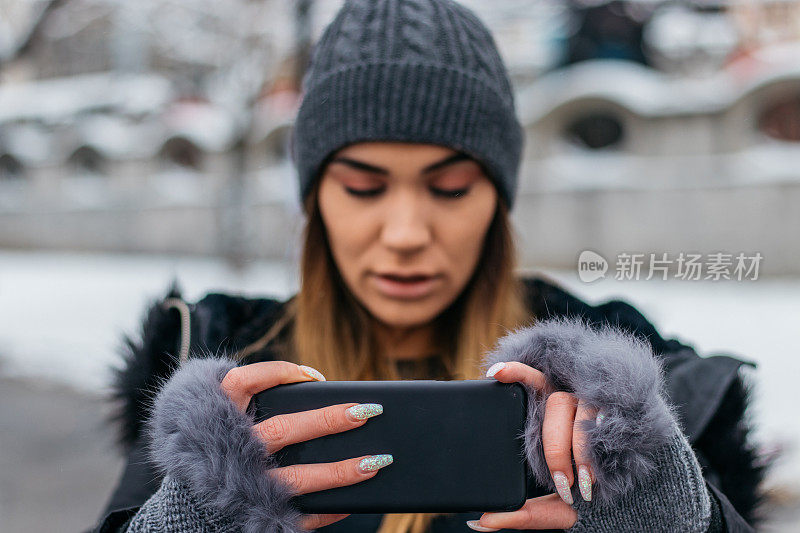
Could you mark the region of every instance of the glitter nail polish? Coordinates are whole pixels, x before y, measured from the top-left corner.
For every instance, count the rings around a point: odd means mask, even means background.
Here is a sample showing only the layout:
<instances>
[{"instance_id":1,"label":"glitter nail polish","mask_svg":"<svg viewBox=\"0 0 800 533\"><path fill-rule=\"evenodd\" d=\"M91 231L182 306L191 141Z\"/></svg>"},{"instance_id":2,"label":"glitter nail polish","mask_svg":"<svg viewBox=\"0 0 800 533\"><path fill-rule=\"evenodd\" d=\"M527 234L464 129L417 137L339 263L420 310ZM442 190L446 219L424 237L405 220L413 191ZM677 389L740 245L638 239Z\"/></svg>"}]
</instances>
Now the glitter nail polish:
<instances>
[{"instance_id":1,"label":"glitter nail polish","mask_svg":"<svg viewBox=\"0 0 800 533\"><path fill-rule=\"evenodd\" d=\"M557 491L559 495L566 504L573 505L573 501L567 476L562 472L553 472L553 478Z\"/></svg>"},{"instance_id":2,"label":"glitter nail polish","mask_svg":"<svg viewBox=\"0 0 800 533\"><path fill-rule=\"evenodd\" d=\"M586 502L591 501L592 497L592 482L590 472L587 466L583 465L579 465L578 470L578 482L581 495Z\"/></svg>"},{"instance_id":3,"label":"glitter nail polish","mask_svg":"<svg viewBox=\"0 0 800 533\"><path fill-rule=\"evenodd\" d=\"M347 411L351 416L357 420L363 420L383 413L383 407L381 404L373 403L366 403L353 406L347 409Z\"/></svg>"},{"instance_id":4,"label":"glitter nail polish","mask_svg":"<svg viewBox=\"0 0 800 533\"><path fill-rule=\"evenodd\" d=\"M311 367L304 365L299 365L299 367L303 373L315 380L320 381L326 381L326 378L317 370Z\"/></svg>"},{"instance_id":5,"label":"glitter nail polish","mask_svg":"<svg viewBox=\"0 0 800 533\"><path fill-rule=\"evenodd\" d=\"M393 456L390 454L380 454L367 457L361 460L358 465L359 470L365 473L368 472L374 471L389 465L393 462Z\"/></svg>"},{"instance_id":6,"label":"glitter nail polish","mask_svg":"<svg viewBox=\"0 0 800 533\"><path fill-rule=\"evenodd\" d=\"M499 529L486 527L484 526L480 526L478 520L467 520L466 525L471 529L481 532L492 532L499 531Z\"/></svg>"},{"instance_id":7,"label":"glitter nail polish","mask_svg":"<svg viewBox=\"0 0 800 533\"><path fill-rule=\"evenodd\" d=\"M506 364L505 362L499 362L494 364L488 369L486 373L486 377L492 377L498 372L504 368L505 368Z\"/></svg>"}]
</instances>

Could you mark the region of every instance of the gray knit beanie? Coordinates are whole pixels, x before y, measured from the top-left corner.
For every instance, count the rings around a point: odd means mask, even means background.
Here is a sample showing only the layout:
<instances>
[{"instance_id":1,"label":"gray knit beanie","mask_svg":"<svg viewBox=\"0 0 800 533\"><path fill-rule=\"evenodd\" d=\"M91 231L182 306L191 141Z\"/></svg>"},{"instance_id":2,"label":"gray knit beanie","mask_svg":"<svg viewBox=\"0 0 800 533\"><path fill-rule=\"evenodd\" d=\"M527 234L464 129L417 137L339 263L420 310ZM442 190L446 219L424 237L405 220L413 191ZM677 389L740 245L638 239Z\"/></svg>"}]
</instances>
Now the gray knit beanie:
<instances>
[{"instance_id":1,"label":"gray knit beanie","mask_svg":"<svg viewBox=\"0 0 800 533\"><path fill-rule=\"evenodd\" d=\"M346 145L362 141L397 141L438 144L464 152L482 163L510 208L514 203L524 133L516 117L512 89L503 63L490 32L472 11L450 0L347 0L314 49L310 66L303 80L303 98L292 133L292 155L299 175L301 199L305 198L327 157Z\"/></svg>"}]
</instances>

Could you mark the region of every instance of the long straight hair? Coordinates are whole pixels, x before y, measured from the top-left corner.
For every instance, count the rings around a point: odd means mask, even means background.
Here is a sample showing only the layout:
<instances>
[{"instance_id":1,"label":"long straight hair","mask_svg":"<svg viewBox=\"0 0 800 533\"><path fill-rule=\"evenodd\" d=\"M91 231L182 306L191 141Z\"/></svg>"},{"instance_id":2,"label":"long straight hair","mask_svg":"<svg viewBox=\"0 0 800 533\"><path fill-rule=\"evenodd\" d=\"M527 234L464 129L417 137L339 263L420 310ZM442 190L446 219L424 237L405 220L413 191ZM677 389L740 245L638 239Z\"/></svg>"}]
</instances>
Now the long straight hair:
<instances>
[{"instance_id":1,"label":"long straight hair","mask_svg":"<svg viewBox=\"0 0 800 533\"><path fill-rule=\"evenodd\" d=\"M382 356L375 334L375 320L348 289L335 264L317 200L319 184L319 179L303 204L307 217L303 238L300 291L289 303L285 315L260 339L240 352L241 357L259 350L288 327L291 331L282 342L276 342L274 347L283 358L318 369L330 380L395 380L401 377L394 362ZM477 379L481 377L481 354L492 347L503 334L533 319L527 308L521 283L515 273L516 252L507 207L499 198L496 211L488 229L477 266L466 287L453 303L435 319L436 345L442 347L441 357L451 379ZM438 514L424 513L386 514L378 533L424 533Z\"/></svg>"}]
</instances>

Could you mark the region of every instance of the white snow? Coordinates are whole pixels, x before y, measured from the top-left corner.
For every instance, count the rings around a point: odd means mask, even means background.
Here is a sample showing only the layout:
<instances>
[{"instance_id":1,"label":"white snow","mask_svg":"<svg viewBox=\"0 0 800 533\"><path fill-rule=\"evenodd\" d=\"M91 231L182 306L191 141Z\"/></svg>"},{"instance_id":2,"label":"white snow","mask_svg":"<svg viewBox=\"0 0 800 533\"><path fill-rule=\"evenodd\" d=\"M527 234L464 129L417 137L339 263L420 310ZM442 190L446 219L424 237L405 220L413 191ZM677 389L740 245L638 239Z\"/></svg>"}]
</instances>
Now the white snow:
<instances>
[{"instance_id":1,"label":"white snow","mask_svg":"<svg viewBox=\"0 0 800 533\"><path fill-rule=\"evenodd\" d=\"M759 62L753 73L744 76L735 68L720 70L705 76L672 76L629 61L613 60L595 60L581 62L543 75L527 86L518 88L515 95L519 114L524 124L533 124L560 107L576 101L599 99L613 103L643 117L658 117L685 114L705 114L723 112L767 87L800 77L800 64L796 61L781 62L778 58L790 55L774 53L776 60Z\"/></svg>"},{"instance_id":2,"label":"white snow","mask_svg":"<svg viewBox=\"0 0 800 533\"><path fill-rule=\"evenodd\" d=\"M209 291L231 291L254 295L288 296L297 288L297 275L292 263L260 261L238 274L217 259L161 256L135 256L0 250L0 371L6 374L30 376L57 381L90 391L107 391L109 365L117 361L115 350L122 332L136 333L146 302L163 294L171 278L177 275L187 300L194 301ZM772 482L787 486L800 475L800 457L796 448L800 440L800 423L795 411L800 361L797 344L800 321L800 279L760 279L756 281L694 282L677 280L621 281L606 279L590 284L581 283L574 272L545 272L584 299L595 302L618 296L638 307L666 336L673 336L696 347L701 354L730 353L758 363L758 369L748 373L757 386L753 415L758 422L758 439L767 446L783 446L785 455L780 467L774 470Z\"/></svg>"},{"instance_id":3,"label":"white snow","mask_svg":"<svg viewBox=\"0 0 800 533\"><path fill-rule=\"evenodd\" d=\"M118 360L115 351L122 332L137 333L142 313L148 301L164 294L172 277L178 277L187 300L196 300L206 292L216 290L235 291L286 296L295 285L290 269L278 263L259 263L241 275L234 273L219 260L185 257L156 257L63 253L0 251L0 369L6 374L39 377L45 380L54 380L87 390L104 390L109 382L108 366Z\"/></svg>"},{"instance_id":4,"label":"white snow","mask_svg":"<svg viewBox=\"0 0 800 533\"><path fill-rule=\"evenodd\" d=\"M53 149L53 137L43 126L33 123L4 124L2 139L3 150L18 158L23 164L39 164L47 161Z\"/></svg>"},{"instance_id":5,"label":"white snow","mask_svg":"<svg viewBox=\"0 0 800 533\"><path fill-rule=\"evenodd\" d=\"M171 105L164 117L170 136L184 136L196 144L203 150L207 152L223 151L229 148L234 139L236 132L236 127L232 116L220 107L205 103L179 102Z\"/></svg>"},{"instance_id":6,"label":"white snow","mask_svg":"<svg viewBox=\"0 0 800 533\"><path fill-rule=\"evenodd\" d=\"M95 73L75 76L5 84L0 86L0 123L29 120L52 124L64 121L70 122L74 116L92 111L113 108L132 114L156 113L160 111L172 97L172 89L169 80L157 74L137 75L124 75L113 73Z\"/></svg>"}]
</instances>

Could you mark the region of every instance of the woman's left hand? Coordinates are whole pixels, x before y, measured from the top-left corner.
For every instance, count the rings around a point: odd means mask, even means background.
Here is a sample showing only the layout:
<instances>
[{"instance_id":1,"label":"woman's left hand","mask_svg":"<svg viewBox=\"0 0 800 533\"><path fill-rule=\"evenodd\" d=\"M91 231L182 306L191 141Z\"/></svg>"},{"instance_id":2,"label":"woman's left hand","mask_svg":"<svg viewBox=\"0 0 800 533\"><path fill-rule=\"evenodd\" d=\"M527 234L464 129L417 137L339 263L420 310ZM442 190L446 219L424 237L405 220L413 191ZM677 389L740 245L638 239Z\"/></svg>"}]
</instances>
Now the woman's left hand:
<instances>
[{"instance_id":1,"label":"woman's left hand","mask_svg":"<svg viewBox=\"0 0 800 533\"><path fill-rule=\"evenodd\" d=\"M595 420L597 416L596 410L580 401L572 394L565 392L554 392L543 373L525 364L514 361L494 364L486 374L504 383L519 382L544 394L548 393L543 424L541 429L543 452L558 493L536 498L528 499L520 509L510 512L485 512L478 521L469 521L468 526L477 531L495 531L500 528L517 529L567 529L573 526L577 519L577 513L572 507L573 500L570 488L575 481L576 476L573 470L573 459L578 471L577 476L581 495L586 502L591 500L592 484L594 480L589 464L585 438L579 422Z\"/></svg>"}]
</instances>

